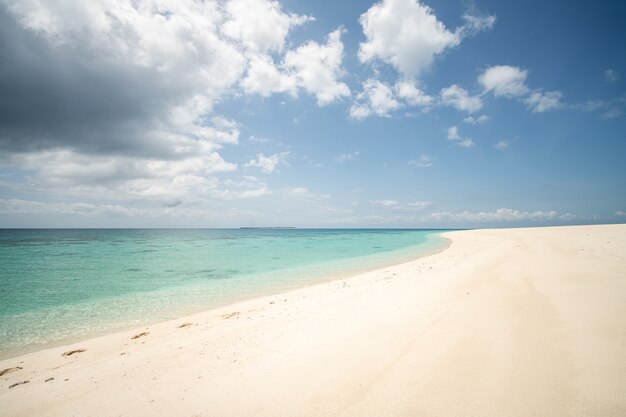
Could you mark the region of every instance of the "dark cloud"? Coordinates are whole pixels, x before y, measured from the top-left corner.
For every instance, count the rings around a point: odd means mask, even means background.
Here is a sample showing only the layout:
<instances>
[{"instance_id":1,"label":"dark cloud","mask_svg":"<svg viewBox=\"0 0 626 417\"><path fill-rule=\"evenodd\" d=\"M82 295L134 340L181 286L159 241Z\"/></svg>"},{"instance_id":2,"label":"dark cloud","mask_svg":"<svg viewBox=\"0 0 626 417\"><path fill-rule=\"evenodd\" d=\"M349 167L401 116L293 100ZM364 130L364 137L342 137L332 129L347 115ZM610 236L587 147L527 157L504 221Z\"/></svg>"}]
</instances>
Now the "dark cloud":
<instances>
[{"instance_id":1,"label":"dark cloud","mask_svg":"<svg viewBox=\"0 0 626 417\"><path fill-rule=\"evenodd\" d=\"M7 152L27 152L58 148L67 148L86 153L104 153L164 157L173 157L171 143L155 138L155 132L167 132L170 127L167 121L168 113L173 107L182 105L197 92L193 79L186 79L184 73L164 73L151 65L139 65L114 55L108 45L100 49L88 38L90 34L76 34L69 41L57 42L41 33L24 28L4 5L0 5L0 150Z\"/></svg>"}]
</instances>

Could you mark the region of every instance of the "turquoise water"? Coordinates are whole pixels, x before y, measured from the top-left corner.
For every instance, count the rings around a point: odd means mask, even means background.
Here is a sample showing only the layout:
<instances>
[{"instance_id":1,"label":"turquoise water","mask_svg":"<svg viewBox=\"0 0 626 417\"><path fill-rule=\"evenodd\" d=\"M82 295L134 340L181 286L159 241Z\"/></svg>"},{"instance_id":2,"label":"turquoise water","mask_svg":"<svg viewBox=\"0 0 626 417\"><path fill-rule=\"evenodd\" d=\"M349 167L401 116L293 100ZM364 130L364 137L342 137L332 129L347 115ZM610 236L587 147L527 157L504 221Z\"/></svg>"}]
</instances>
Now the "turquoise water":
<instances>
[{"instance_id":1,"label":"turquoise water","mask_svg":"<svg viewBox=\"0 0 626 417\"><path fill-rule=\"evenodd\" d=\"M443 247L446 241L434 230L331 230L309 229L269 230L214 229L184 230L73 229L47 230L0 230L0 357L6 357L77 339L128 327L173 318L255 296L277 292L410 260Z\"/></svg>"}]
</instances>

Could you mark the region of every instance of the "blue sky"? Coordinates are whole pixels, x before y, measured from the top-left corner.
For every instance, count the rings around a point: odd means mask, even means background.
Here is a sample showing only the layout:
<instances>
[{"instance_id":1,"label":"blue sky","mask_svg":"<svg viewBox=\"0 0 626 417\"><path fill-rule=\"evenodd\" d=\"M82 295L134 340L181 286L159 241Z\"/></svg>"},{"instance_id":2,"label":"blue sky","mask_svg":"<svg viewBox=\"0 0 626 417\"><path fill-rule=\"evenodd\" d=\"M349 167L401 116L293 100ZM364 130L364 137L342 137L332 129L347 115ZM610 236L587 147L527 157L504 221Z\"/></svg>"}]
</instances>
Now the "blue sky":
<instances>
[{"instance_id":1,"label":"blue sky","mask_svg":"<svg viewBox=\"0 0 626 417\"><path fill-rule=\"evenodd\" d=\"M25 0L18 3L2 0L0 4L0 161L0 227L227 227L252 226L347 227L485 227L626 222L626 55L624 51L624 2L534 2L385 0L377 2L355 2L239 0L197 2L160 0L75 2Z\"/></svg>"}]
</instances>

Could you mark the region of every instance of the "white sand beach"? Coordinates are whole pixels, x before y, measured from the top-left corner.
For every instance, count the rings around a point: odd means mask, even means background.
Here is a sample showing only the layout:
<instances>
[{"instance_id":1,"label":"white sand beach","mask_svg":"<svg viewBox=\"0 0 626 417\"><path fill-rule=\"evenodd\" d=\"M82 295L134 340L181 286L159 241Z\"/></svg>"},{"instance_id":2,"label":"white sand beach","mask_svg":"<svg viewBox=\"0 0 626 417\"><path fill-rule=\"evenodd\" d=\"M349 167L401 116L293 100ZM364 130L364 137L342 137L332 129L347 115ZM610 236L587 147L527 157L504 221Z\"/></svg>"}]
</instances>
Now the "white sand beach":
<instances>
[{"instance_id":1,"label":"white sand beach","mask_svg":"<svg viewBox=\"0 0 626 417\"><path fill-rule=\"evenodd\" d=\"M606 225L449 232L452 246L441 252L415 261L337 281L252 300L163 323L0 361L0 416L396 416L626 416L626 225Z\"/></svg>"}]
</instances>

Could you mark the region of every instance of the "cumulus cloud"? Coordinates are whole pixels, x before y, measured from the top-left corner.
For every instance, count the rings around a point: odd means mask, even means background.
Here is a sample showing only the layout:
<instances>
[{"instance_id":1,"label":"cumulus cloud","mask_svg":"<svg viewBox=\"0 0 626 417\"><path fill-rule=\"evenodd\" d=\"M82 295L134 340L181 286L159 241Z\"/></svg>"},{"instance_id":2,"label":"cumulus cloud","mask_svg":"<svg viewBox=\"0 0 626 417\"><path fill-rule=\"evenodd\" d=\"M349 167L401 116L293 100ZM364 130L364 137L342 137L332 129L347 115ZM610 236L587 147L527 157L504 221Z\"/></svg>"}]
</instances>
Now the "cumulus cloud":
<instances>
[{"instance_id":1,"label":"cumulus cloud","mask_svg":"<svg viewBox=\"0 0 626 417\"><path fill-rule=\"evenodd\" d=\"M376 79L370 78L363 83L362 91L356 95L356 99L350 109L350 117L357 119L363 119L373 115L384 117L388 117L392 112L409 106L420 107L424 111L428 111L435 102L433 98L425 93L417 87L414 81L398 81L393 87Z\"/></svg>"},{"instance_id":2,"label":"cumulus cloud","mask_svg":"<svg viewBox=\"0 0 626 417\"><path fill-rule=\"evenodd\" d=\"M225 176L235 177L239 165L222 157L222 147L238 145L239 127L237 122L215 115L215 105L224 98L243 93L266 95L283 92L295 97L300 89L309 92L323 105L350 94L347 86L339 81L343 51L340 29L330 34L324 44L311 41L290 49L289 35L294 28L314 19L285 12L276 0L177 0L139 0L131 2L100 0L73 3L71 7L55 1L24 0L19 2L0 1L0 48L2 55L0 86L0 165L28 172L28 189L45 196L55 192L56 198L83 196L87 198L143 202L161 207L177 207L206 198L225 199L250 198L272 193L266 185L242 180L223 180ZM260 154L245 165L269 173L287 158L285 153L273 155Z\"/></svg>"},{"instance_id":3,"label":"cumulus cloud","mask_svg":"<svg viewBox=\"0 0 626 417\"><path fill-rule=\"evenodd\" d=\"M426 94L415 85L415 82L409 81L398 81L395 86L395 91L398 98L402 99L409 105L414 106L418 106L428 108L434 101L433 97Z\"/></svg>"},{"instance_id":4,"label":"cumulus cloud","mask_svg":"<svg viewBox=\"0 0 626 417\"><path fill-rule=\"evenodd\" d=\"M323 64L307 70L294 59L295 74L283 77L266 53L282 51L290 29L312 19L308 17L284 13L276 1L267 0L191 1L164 2L153 0L140 0L128 5L100 1L77 3L70 9L56 2L41 3L33 0L0 5L0 46L3 51L3 76L0 81L0 146L6 149L33 149L66 147L85 152L128 152L161 154L172 150L171 141L175 135L194 137L202 128L216 101L230 91L248 68L244 91L260 92L265 95L275 92L294 94L298 75L302 86L316 94L321 102L328 102L333 96L320 80L315 87L315 79L329 79L328 74L337 72L337 52L309 57ZM329 44L334 51L342 47L337 34L331 34ZM345 86L337 85L341 95L345 93Z\"/></svg>"},{"instance_id":5,"label":"cumulus cloud","mask_svg":"<svg viewBox=\"0 0 626 417\"><path fill-rule=\"evenodd\" d=\"M314 41L309 41L295 49L286 52L283 61L277 65L271 55L256 54L251 57L245 77L241 80L241 87L245 92L268 96L275 93L286 93L294 97L298 94L298 89L303 89L316 97L319 106L327 105L351 94L348 86L340 80L344 73L342 66L343 54L343 44L341 40L341 36L344 30L340 28L328 34L326 44L321 44Z\"/></svg>"},{"instance_id":6,"label":"cumulus cloud","mask_svg":"<svg viewBox=\"0 0 626 417\"><path fill-rule=\"evenodd\" d=\"M488 67L479 77L478 80L486 92L493 92L494 96L509 97L521 97L529 92L526 82L528 72L518 67L503 65Z\"/></svg>"},{"instance_id":7,"label":"cumulus cloud","mask_svg":"<svg viewBox=\"0 0 626 417\"><path fill-rule=\"evenodd\" d=\"M371 115L384 116L389 116L389 113L400 108L402 105L394 96L394 92L390 86L378 80L372 79L368 79L363 85L363 91L356 96L357 101L352 105L349 112L351 117L357 119L363 119Z\"/></svg>"},{"instance_id":8,"label":"cumulus cloud","mask_svg":"<svg viewBox=\"0 0 626 417\"><path fill-rule=\"evenodd\" d=\"M464 117L463 122L474 125L481 124L483 124L490 120L490 117L486 115L482 115L477 117L470 116Z\"/></svg>"},{"instance_id":9,"label":"cumulus cloud","mask_svg":"<svg viewBox=\"0 0 626 417\"><path fill-rule=\"evenodd\" d=\"M44 149L30 152L14 152L5 154L1 161L4 166L16 168L30 172L28 179L28 189L40 194L53 193L68 196L81 196L104 199L128 200L142 200L159 204L169 201L187 201L198 198L214 196L213 192L218 188L217 174L234 172L237 168L237 164L225 161L218 152L223 143L233 144L237 142L239 133L237 125L231 121L220 118L214 118L213 126L205 128L204 134L210 136L210 140L202 140L186 137L173 137L170 152L165 157L135 155L87 153L65 148Z\"/></svg>"},{"instance_id":10,"label":"cumulus cloud","mask_svg":"<svg viewBox=\"0 0 626 417\"><path fill-rule=\"evenodd\" d=\"M491 28L495 22L495 16L476 16L468 15L464 16L465 24L454 31L450 31L437 17L432 9L416 0L383 0L370 7L359 19L367 41L361 43L359 49L359 58L361 62L366 63L373 62L378 60L391 65L406 79L417 77L430 66L436 56L441 54L446 50L460 44L463 38Z\"/></svg>"},{"instance_id":11,"label":"cumulus cloud","mask_svg":"<svg viewBox=\"0 0 626 417\"><path fill-rule=\"evenodd\" d=\"M361 63L374 63L381 62L390 65L401 75L393 88L378 80L370 79L363 83L363 88L350 110L350 117L358 119L363 119L373 115L388 116L391 112L403 107L417 106L426 111L435 103L435 99L424 92L415 85L420 76L432 63L435 58L446 50L460 44L463 38L492 28L496 20L495 16L463 15L464 25L453 31L449 30L437 17L432 9L418 0L383 0L371 6L359 19L367 41L360 43L358 56ZM483 106L480 97L473 97L460 87L455 85L441 91L441 103L469 113L479 110Z\"/></svg>"},{"instance_id":12,"label":"cumulus cloud","mask_svg":"<svg viewBox=\"0 0 626 417\"><path fill-rule=\"evenodd\" d=\"M433 160L431 156L424 154L422 154L416 159L411 160L407 163L410 165L419 168L425 168L432 167L433 165Z\"/></svg>"},{"instance_id":13,"label":"cumulus cloud","mask_svg":"<svg viewBox=\"0 0 626 417\"><path fill-rule=\"evenodd\" d=\"M359 20L363 28L363 32L367 40L359 45L359 59L364 63L373 61L377 59L389 64L402 74L409 77L417 76L431 64L435 56L442 53L446 49L460 44L460 36L448 30L442 22L438 20L431 8L415 0L385 0L375 4L362 15Z\"/></svg>"},{"instance_id":14,"label":"cumulus cloud","mask_svg":"<svg viewBox=\"0 0 626 417\"><path fill-rule=\"evenodd\" d=\"M255 93L265 97L269 96L275 93L287 93L292 96L296 96L298 84L294 75L284 72L275 65L272 58L266 55L260 55L251 58L245 78L241 82L241 87L245 92L250 94Z\"/></svg>"},{"instance_id":15,"label":"cumulus cloud","mask_svg":"<svg viewBox=\"0 0 626 417\"><path fill-rule=\"evenodd\" d=\"M461 147L468 148L475 146L475 143L469 138L465 138L460 136L457 126L450 126L447 131L447 138L455 144Z\"/></svg>"},{"instance_id":16,"label":"cumulus cloud","mask_svg":"<svg viewBox=\"0 0 626 417\"><path fill-rule=\"evenodd\" d=\"M491 92L497 97L512 98L517 99L525 104L528 109L535 113L540 113L565 107L561 101L562 95L561 91L544 91L541 89L530 90L526 83L528 72L518 67L503 65L488 67L478 78L479 83L483 86L485 92Z\"/></svg>"},{"instance_id":17,"label":"cumulus cloud","mask_svg":"<svg viewBox=\"0 0 626 417\"><path fill-rule=\"evenodd\" d=\"M163 156L172 150L172 143L178 136L193 137L202 132L205 116L210 114L217 99L235 83L245 68L245 60L236 44L225 41L220 35L219 27L223 14L216 2L199 3L184 1L167 4L150 1L139 1L128 7L102 2L81 2L68 9L55 2L24 1L0 6L0 47L4 52L3 75L0 80L0 97L15 97L0 100L0 147L10 150L23 150L65 147L84 152L130 153Z\"/></svg>"},{"instance_id":18,"label":"cumulus cloud","mask_svg":"<svg viewBox=\"0 0 626 417\"><path fill-rule=\"evenodd\" d=\"M262 153L258 154L257 157L250 160L243 166L250 167L259 168L262 172L267 173L271 173L275 171L279 164L283 164L286 163L286 159L290 152L283 152L276 154L267 156Z\"/></svg>"},{"instance_id":19,"label":"cumulus cloud","mask_svg":"<svg viewBox=\"0 0 626 417\"><path fill-rule=\"evenodd\" d=\"M338 80L344 72L341 65L343 56L343 44L341 40L341 36L344 30L340 28L328 34L326 45L311 41L286 54L283 65L287 70L292 71L298 85L317 97L318 105L323 106L343 97L350 96L350 90L346 84Z\"/></svg>"},{"instance_id":20,"label":"cumulus cloud","mask_svg":"<svg viewBox=\"0 0 626 417\"><path fill-rule=\"evenodd\" d=\"M229 0L225 5L227 17L220 30L229 37L239 42L248 50L261 53L282 51L287 35L291 28L315 19L309 16L303 16L292 14L287 14L282 11L279 2L271 0Z\"/></svg>"},{"instance_id":21,"label":"cumulus cloud","mask_svg":"<svg viewBox=\"0 0 626 417\"><path fill-rule=\"evenodd\" d=\"M482 102L479 96L470 96L466 90L457 85L452 85L446 88L445 88L440 91L440 97L442 104L449 106L455 107L457 110L469 113L473 113L480 110L482 107Z\"/></svg>"}]
</instances>

